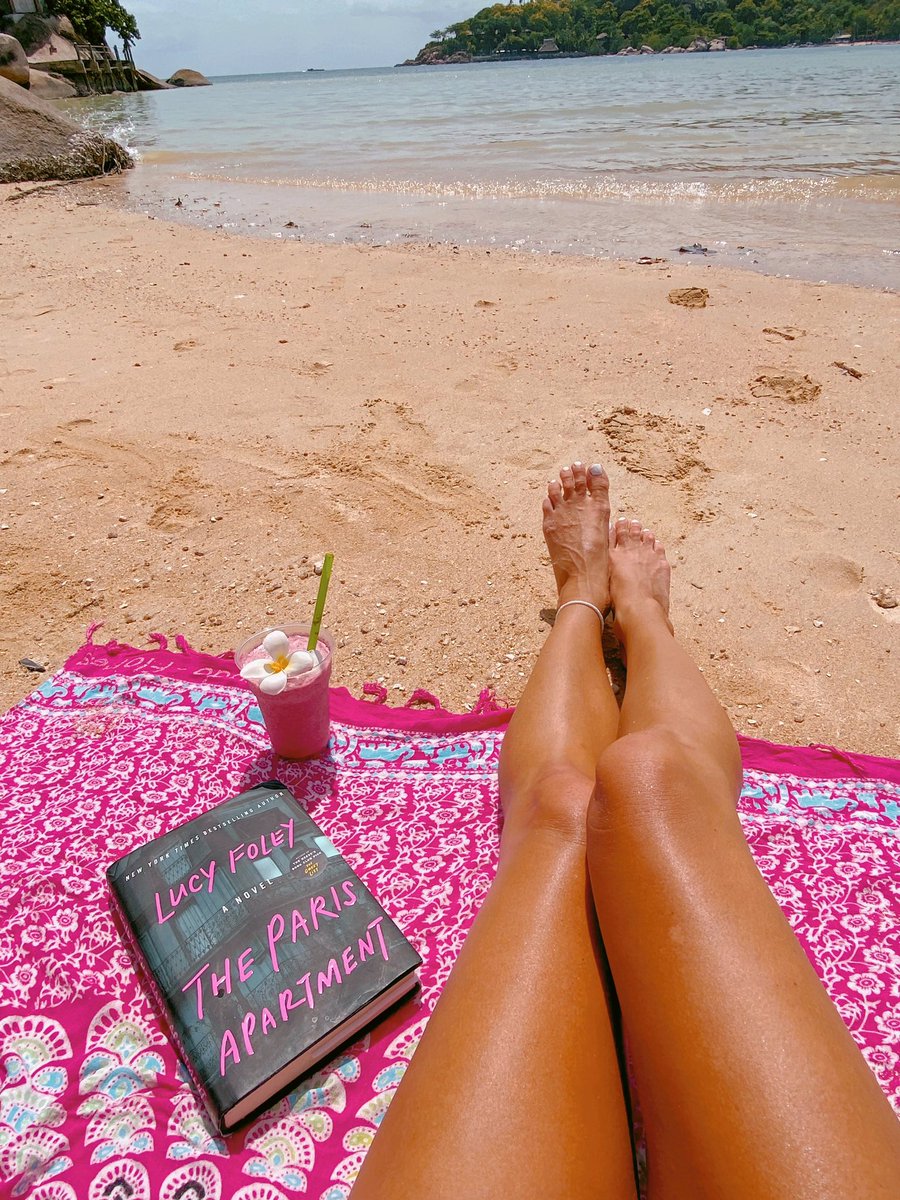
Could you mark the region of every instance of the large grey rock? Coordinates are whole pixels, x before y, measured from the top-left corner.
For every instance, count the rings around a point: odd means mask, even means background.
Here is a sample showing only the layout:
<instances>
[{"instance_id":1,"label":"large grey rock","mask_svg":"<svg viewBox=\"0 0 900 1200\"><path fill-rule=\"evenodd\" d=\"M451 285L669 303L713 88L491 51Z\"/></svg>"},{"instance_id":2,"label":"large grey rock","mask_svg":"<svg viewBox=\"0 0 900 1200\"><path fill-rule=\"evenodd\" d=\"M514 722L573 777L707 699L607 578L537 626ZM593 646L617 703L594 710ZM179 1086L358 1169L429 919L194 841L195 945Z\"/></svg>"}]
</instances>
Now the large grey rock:
<instances>
[{"instance_id":1,"label":"large grey rock","mask_svg":"<svg viewBox=\"0 0 900 1200\"><path fill-rule=\"evenodd\" d=\"M11 36L6 34L0 34L0 78L4 78L24 88L28 88L30 84L28 59L24 50L19 42Z\"/></svg>"},{"instance_id":2,"label":"large grey rock","mask_svg":"<svg viewBox=\"0 0 900 1200\"><path fill-rule=\"evenodd\" d=\"M78 92L65 78L58 74L37 70L30 70L30 91L31 95L47 100L72 98L77 96Z\"/></svg>"},{"instance_id":3,"label":"large grey rock","mask_svg":"<svg viewBox=\"0 0 900 1200\"><path fill-rule=\"evenodd\" d=\"M0 183L82 178L121 170L134 164L130 155L116 142L70 121L48 103L35 97L6 79L0 77Z\"/></svg>"},{"instance_id":4,"label":"large grey rock","mask_svg":"<svg viewBox=\"0 0 900 1200\"><path fill-rule=\"evenodd\" d=\"M59 35L73 42L78 38L70 19L64 15L60 15L55 18L56 30Z\"/></svg>"},{"instance_id":5,"label":"large grey rock","mask_svg":"<svg viewBox=\"0 0 900 1200\"><path fill-rule=\"evenodd\" d=\"M199 72L189 69L181 69L170 76L168 82L174 86L181 87L210 86L210 81L203 75Z\"/></svg>"},{"instance_id":6,"label":"large grey rock","mask_svg":"<svg viewBox=\"0 0 900 1200\"><path fill-rule=\"evenodd\" d=\"M176 86L159 78L147 71L141 68L136 68L136 73L139 79L140 86L141 90L146 90L150 91L159 90L171 90Z\"/></svg>"}]
</instances>

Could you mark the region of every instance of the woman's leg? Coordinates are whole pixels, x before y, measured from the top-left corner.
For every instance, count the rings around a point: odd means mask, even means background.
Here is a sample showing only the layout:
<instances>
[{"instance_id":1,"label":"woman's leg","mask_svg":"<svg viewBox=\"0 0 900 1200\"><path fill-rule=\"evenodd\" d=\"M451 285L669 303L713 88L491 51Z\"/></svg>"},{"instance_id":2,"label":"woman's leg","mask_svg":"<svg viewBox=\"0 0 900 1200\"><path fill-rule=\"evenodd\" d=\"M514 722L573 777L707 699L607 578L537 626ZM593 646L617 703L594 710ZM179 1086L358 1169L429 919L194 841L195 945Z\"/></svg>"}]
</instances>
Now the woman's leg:
<instances>
[{"instance_id":1,"label":"woman's leg","mask_svg":"<svg viewBox=\"0 0 900 1200\"><path fill-rule=\"evenodd\" d=\"M634 1196L631 1144L585 861L586 817L598 756L615 735L618 713L600 656L601 621L588 607L572 605L559 613L504 740L499 786L505 815L498 872L353 1189L353 1200L460 1200L589 1200L623 1200ZM583 598L603 609L608 601L608 479L576 464L551 485L544 509L544 528L561 599Z\"/></svg>"},{"instance_id":2,"label":"woman's leg","mask_svg":"<svg viewBox=\"0 0 900 1200\"><path fill-rule=\"evenodd\" d=\"M651 1198L697 1200L893 1200L900 1195L900 1126L752 860L736 815L741 765L733 732L697 668L675 641L666 617L668 572L663 551L637 523L618 522L611 554L611 595L627 652L628 676L619 740L602 755L589 820L589 865L597 912L624 1019L647 1129Z\"/></svg>"}]
</instances>

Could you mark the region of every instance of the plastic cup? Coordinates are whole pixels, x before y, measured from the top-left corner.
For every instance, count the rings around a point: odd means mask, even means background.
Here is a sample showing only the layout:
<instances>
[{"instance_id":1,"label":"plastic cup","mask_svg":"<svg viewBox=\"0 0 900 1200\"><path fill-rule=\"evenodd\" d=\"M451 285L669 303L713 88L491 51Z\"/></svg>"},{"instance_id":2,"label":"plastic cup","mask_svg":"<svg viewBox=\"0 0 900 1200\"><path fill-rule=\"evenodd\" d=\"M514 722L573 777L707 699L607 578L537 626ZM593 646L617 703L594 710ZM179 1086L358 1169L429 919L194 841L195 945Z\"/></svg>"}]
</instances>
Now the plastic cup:
<instances>
[{"instance_id":1,"label":"plastic cup","mask_svg":"<svg viewBox=\"0 0 900 1200\"><path fill-rule=\"evenodd\" d=\"M266 694L251 682L247 681L256 696L273 749L280 756L291 759L305 759L321 753L327 746L330 730L329 687L334 651L334 638L323 628L319 634L316 652L322 657L319 666L301 674L289 677L285 689L277 695ZM262 649L263 638L274 629L280 629L288 636L291 650L306 649L309 632L309 624L285 623L262 631L245 640L235 651L235 659L239 670L255 658L267 657Z\"/></svg>"}]
</instances>

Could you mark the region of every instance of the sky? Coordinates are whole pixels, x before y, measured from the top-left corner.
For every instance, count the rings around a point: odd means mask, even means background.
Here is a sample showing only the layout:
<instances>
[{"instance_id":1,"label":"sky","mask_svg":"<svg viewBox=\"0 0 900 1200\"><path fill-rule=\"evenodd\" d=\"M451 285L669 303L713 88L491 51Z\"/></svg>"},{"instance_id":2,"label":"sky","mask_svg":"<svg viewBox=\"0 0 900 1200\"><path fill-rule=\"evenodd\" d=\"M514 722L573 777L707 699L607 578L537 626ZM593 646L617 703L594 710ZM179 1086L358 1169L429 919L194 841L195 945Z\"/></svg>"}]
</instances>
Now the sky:
<instances>
[{"instance_id":1,"label":"sky","mask_svg":"<svg viewBox=\"0 0 900 1200\"><path fill-rule=\"evenodd\" d=\"M163 78L186 66L208 75L239 74L303 70L308 67L339 68L392 65L414 55L429 38L430 33L478 10L490 0L243 0L122 0L124 7L134 14L143 37L133 47L136 63Z\"/></svg>"}]
</instances>

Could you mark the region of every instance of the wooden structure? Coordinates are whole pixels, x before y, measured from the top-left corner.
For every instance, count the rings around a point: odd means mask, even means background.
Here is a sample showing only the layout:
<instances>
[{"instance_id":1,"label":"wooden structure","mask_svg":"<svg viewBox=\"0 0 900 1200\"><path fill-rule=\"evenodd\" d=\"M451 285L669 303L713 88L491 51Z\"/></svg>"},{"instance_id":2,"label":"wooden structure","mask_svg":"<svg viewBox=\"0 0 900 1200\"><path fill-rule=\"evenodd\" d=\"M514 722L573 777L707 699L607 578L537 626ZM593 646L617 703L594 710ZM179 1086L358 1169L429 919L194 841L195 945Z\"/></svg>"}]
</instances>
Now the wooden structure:
<instances>
[{"instance_id":1,"label":"wooden structure","mask_svg":"<svg viewBox=\"0 0 900 1200\"><path fill-rule=\"evenodd\" d=\"M31 63L32 69L45 71L60 75L75 87L80 95L106 94L116 91L133 91L142 90L141 82L131 54L130 46L126 43L124 58L110 50L108 46L76 42L74 46L77 59Z\"/></svg>"}]
</instances>

